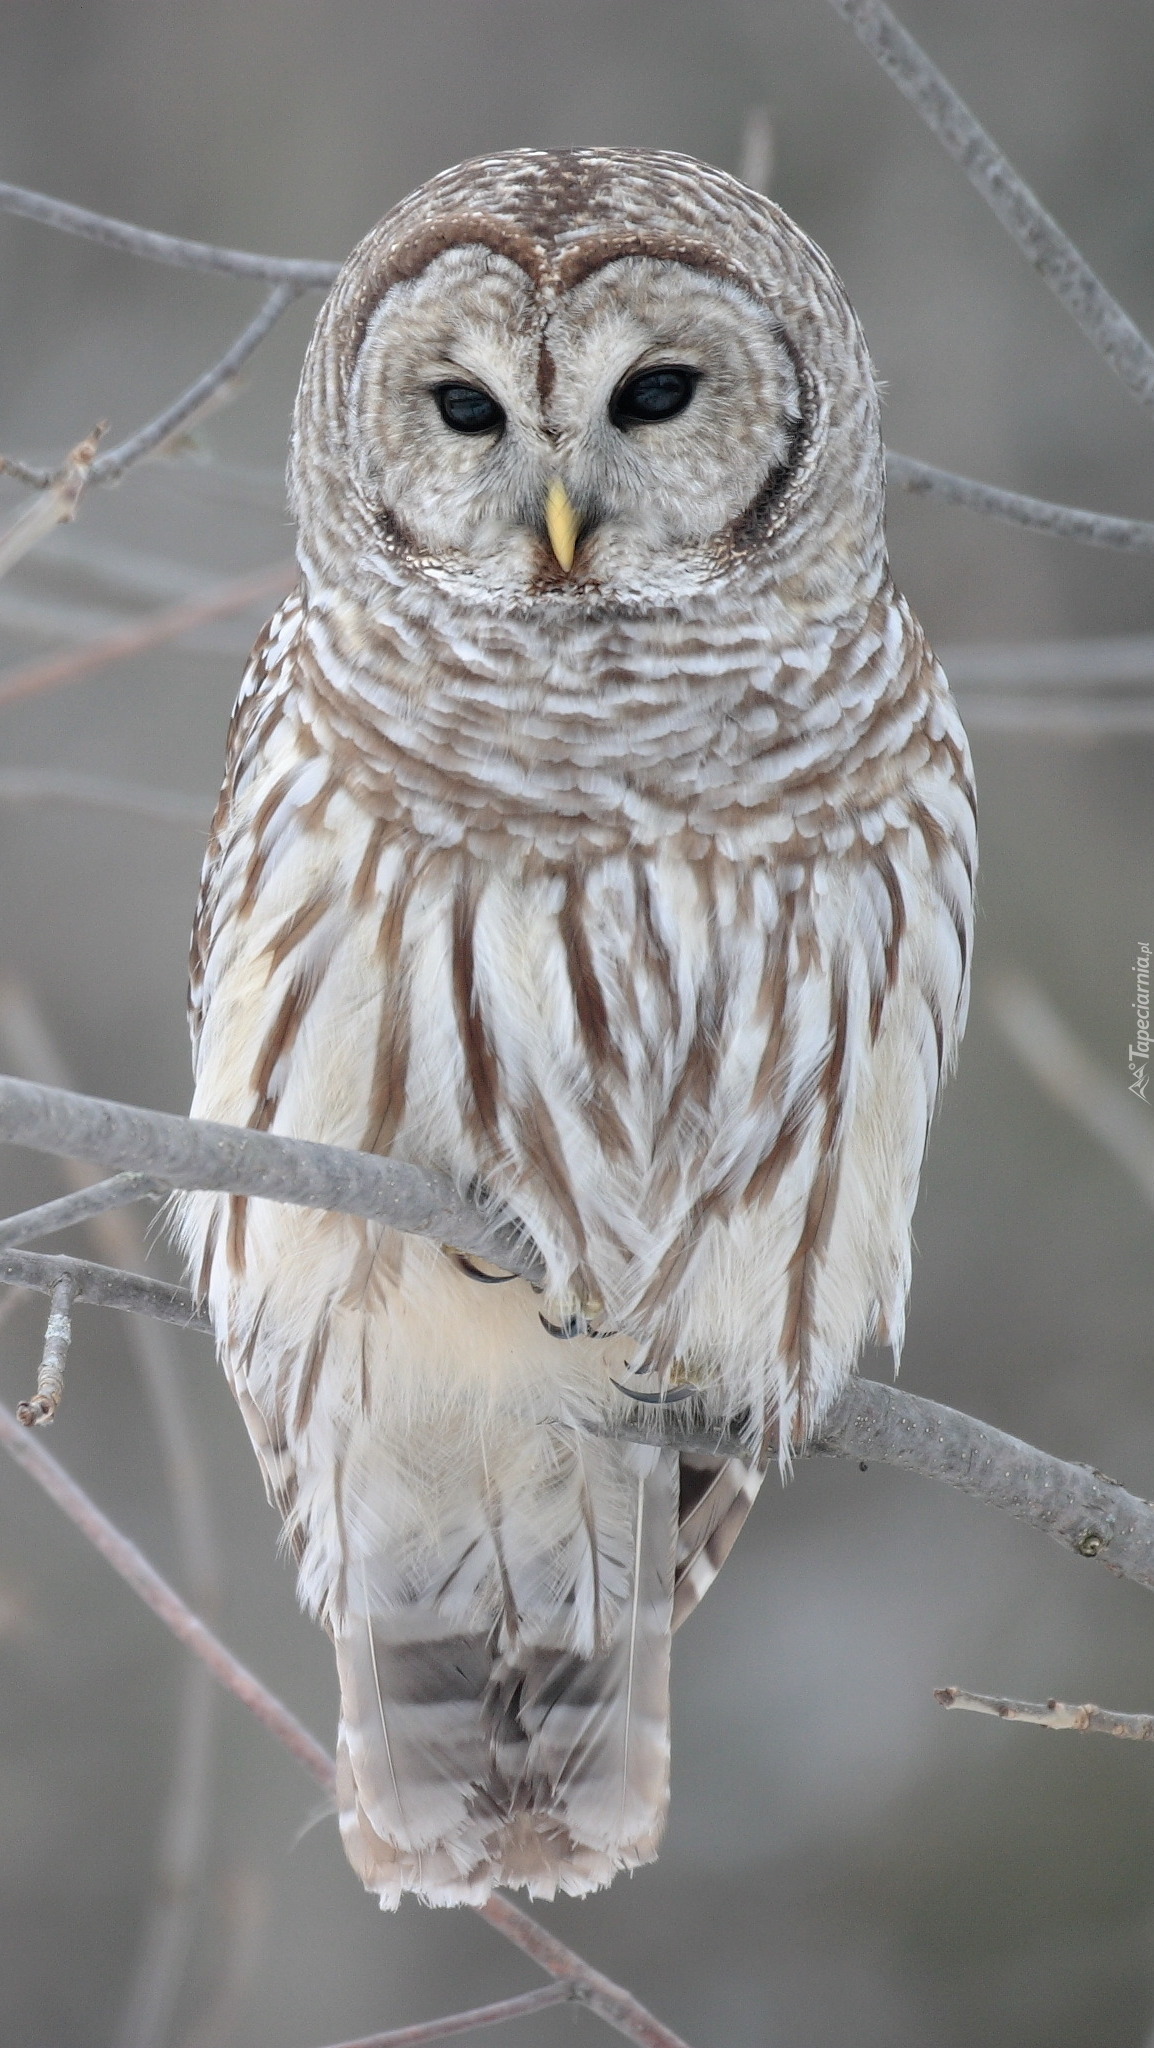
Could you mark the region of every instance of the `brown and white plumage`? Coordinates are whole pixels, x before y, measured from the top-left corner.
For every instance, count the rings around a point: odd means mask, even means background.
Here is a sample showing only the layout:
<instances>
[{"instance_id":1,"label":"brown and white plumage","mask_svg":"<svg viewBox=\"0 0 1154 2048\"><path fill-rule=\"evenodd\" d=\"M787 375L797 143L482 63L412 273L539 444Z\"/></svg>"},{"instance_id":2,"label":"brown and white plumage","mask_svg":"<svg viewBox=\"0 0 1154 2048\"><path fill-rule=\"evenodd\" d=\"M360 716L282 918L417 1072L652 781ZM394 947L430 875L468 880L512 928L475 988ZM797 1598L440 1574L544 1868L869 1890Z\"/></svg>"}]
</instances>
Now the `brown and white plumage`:
<instances>
[{"instance_id":1,"label":"brown and white plumage","mask_svg":"<svg viewBox=\"0 0 1154 2048\"><path fill-rule=\"evenodd\" d=\"M582 1892L655 1855L667 1803L669 1634L719 1570L774 1450L782 1461L816 1429L870 1334L899 1346L909 1273L910 1221L929 1122L965 1016L975 846L968 750L943 677L887 571L876 388L856 317L826 259L777 208L718 172L670 154L592 151L493 157L447 172L397 207L352 254L320 317L303 373L291 455L302 581L259 642L235 714L193 942L196 1114L424 1161L492 1191L522 1218L548 1265L545 1294L375 1225L241 1199L189 1197L182 1226L229 1374L299 1561L301 1600L333 1633L341 1682L340 1822L351 1861L387 1905L408 1888L435 1903L483 1899L496 1883ZM678 1457L596 1432L631 1412L622 1378L639 1391L694 1385L709 1415L744 1431L749 1463ZM623 416L619 393L649 366L688 365L690 400L659 422ZM448 380L478 390L500 409L491 431L453 431L435 394ZM551 549L545 507L559 482L574 536Z\"/></svg>"}]
</instances>

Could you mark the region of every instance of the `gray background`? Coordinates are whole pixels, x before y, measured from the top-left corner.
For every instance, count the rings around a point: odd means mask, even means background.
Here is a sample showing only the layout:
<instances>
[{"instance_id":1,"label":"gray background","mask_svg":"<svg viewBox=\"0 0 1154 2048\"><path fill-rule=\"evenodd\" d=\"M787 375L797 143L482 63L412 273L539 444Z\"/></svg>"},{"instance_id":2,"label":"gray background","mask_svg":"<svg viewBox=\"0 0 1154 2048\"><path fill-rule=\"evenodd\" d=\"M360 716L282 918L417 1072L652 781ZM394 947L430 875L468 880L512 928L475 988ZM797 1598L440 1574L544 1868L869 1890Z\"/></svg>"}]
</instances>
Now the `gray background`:
<instances>
[{"instance_id":1,"label":"gray background","mask_svg":"<svg viewBox=\"0 0 1154 2048\"><path fill-rule=\"evenodd\" d=\"M1142 1747L944 1715L932 1702L937 1683L1154 1709L1153 1620L1142 1593L947 1491L883 1471L814 1460L784 1489L771 1482L719 1585L675 1646L673 1818L660 1864L594 1900L540 1913L702 2048L1140 2044L1154 2038L1154 1760ZM0 19L0 168L5 176L171 231L290 254L337 257L399 196L445 163L503 145L632 142L675 147L735 167L748 103L766 101L777 133L774 194L828 250L851 288L888 390L886 435L895 448L1019 489L1149 516L1149 427L847 29L820 0L410 0L9 0ZM985 991L1007 963L1033 972L1119 1081L1124 1081L1135 947L1151 930L1152 743L976 735L984 858L974 1013L924 1182L904 1383L1152 1489L1149 1210L1120 1171L1024 1077L991 1023ZM149 1894L183 1668L174 1645L19 1473L0 1475L0 2040L40 2048L115 2043ZM530 1985L537 1975L468 1914L381 1916L351 1876L308 1782L232 1701L222 1704L210 1814L210 1865L170 2041L306 2048ZM0 806L0 966L7 1008L0 1066L20 1063L13 1022L31 996L79 1087L179 1111L188 1101L183 982L199 833L75 808ZM1154 325L1154 12L1139 0L908 0L905 16L1141 323ZM237 404L203 427L199 462L150 466L89 503L0 592L26 601L23 626L0 604L0 667L112 621L291 552L278 481L291 396L315 301L305 300L258 355ZM0 218L0 447L48 457L104 417L126 432L213 358L256 305L258 288L159 268ZM895 570L937 644L1150 630L1149 564L1036 537L898 496L890 513ZM1 712L3 761L131 777L211 801L252 614ZM327 1641L299 1616L242 1427L203 1341L181 1340L181 1377L210 1470L213 1521L224 1558L223 1633L328 1741L336 1691ZM167 1569L181 1571L152 1425L121 1321L87 1311L54 1448ZM43 1310L25 1305L0 1331L0 1391L12 1402L30 1388ZM608 2038L587 2015L562 2009L489 2036L543 2047ZM5 1208L61 1191L52 1163L8 1153L0 1163ZM196 2029L231 1968L241 1986L216 2027Z\"/></svg>"}]
</instances>

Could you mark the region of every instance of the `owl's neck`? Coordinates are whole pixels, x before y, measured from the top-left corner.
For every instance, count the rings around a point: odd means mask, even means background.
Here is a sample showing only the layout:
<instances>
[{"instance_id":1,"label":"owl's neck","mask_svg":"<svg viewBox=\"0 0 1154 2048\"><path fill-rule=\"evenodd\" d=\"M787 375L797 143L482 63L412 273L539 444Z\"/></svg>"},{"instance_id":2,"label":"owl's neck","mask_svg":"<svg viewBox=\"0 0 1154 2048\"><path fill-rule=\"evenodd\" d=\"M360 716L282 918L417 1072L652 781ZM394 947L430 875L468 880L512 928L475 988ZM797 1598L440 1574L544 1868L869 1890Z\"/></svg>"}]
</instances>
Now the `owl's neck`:
<instances>
[{"instance_id":1,"label":"owl's neck","mask_svg":"<svg viewBox=\"0 0 1154 2048\"><path fill-rule=\"evenodd\" d=\"M437 607L371 613L345 595L312 592L301 623L299 714L348 787L376 811L406 818L421 836L490 853L528 841L545 858L667 844L672 837L740 859L778 843L837 834L841 820L885 801L903 752L923 725L942 686L915 621L886 574L852 619L786 632L781 621L726 615L718 605L686 615L586 620L559 634L525 622Z\"/></svg>"}]
</instances>

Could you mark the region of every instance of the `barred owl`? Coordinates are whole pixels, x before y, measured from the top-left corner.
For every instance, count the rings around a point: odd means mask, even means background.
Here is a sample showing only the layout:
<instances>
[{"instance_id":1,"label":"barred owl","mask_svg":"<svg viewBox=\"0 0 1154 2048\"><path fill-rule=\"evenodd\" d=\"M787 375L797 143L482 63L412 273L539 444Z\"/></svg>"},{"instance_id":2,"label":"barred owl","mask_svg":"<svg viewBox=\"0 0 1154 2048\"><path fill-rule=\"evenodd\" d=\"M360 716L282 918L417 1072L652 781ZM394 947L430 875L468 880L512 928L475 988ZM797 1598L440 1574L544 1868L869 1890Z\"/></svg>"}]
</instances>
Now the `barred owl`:
<instances>
[{"instance_id":1,"label":"barred owl","mask_svg":"<svg viewBox=\"0 0 1154 2048\"><path fill-rule=\"evenodd\" d=\"M860 327L829 261L776 206L719 172L670 153L596 150L492 156L443 173L395 208L352 253L320 315L304 367L290 449L301 581L260 637L236 707L191 956L197 1115L427 1163L506 1205L541 1249L543 1288L434 1243L351 1218L214 1195L186 1200L183 1236L235 1392L299 1565L300 1600L332 1635L341 1683L338 1810L349 1860L381 1901L481 1902L496 1884L583 1894L656 1854L668 1799L670 1634L720 1569L769 1463L803 1447L850 1376L867 1336L899 1347L910 1266L910 1226L928 1125L965 1016L975 845L970 758L945 679L887 568L877 391ZM689 1391L707 1419L737 1431L743 1456L713 1460L614 1436L624 1421Z\"/></svg>"}]
</instances>

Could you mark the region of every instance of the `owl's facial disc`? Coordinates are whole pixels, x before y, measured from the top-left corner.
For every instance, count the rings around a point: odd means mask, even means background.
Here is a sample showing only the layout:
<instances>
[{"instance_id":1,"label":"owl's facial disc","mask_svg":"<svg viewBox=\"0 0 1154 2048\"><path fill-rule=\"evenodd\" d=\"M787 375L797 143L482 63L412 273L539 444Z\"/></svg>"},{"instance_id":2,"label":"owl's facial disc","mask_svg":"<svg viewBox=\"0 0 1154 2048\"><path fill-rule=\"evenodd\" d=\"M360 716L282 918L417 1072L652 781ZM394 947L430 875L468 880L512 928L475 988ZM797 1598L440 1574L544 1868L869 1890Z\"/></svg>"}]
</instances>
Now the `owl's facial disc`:
<instances>
[{"instance_id":1,"label":"owl's facial disc","mask_svg":"<svg viewBox=\"0 0 1154 2048\"><path fill-rule=\"evenodd\" d=\"M349 390L350 440L366 499L378 507L381 524L403 539L413 567L439 583L520 607L656 603L718 575L728 530L789 461L801 408L793 359L769 310L731 281L674 261L634 256L604 264L566 293L545 295L514 262L474 243L439 254L416 278L390 288L370 319Z\"/></svg>"}]
</instances>

